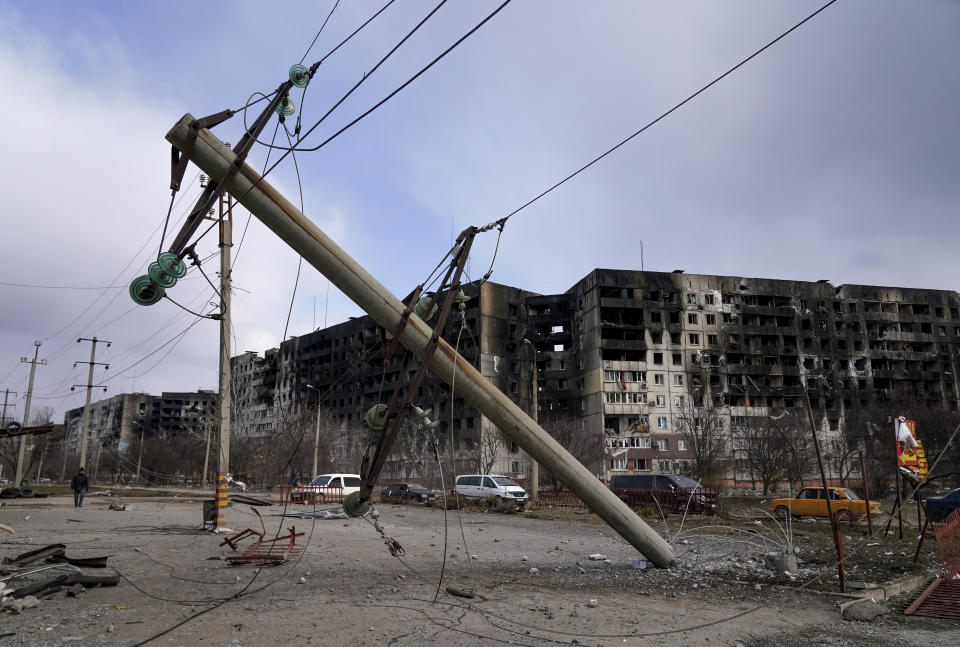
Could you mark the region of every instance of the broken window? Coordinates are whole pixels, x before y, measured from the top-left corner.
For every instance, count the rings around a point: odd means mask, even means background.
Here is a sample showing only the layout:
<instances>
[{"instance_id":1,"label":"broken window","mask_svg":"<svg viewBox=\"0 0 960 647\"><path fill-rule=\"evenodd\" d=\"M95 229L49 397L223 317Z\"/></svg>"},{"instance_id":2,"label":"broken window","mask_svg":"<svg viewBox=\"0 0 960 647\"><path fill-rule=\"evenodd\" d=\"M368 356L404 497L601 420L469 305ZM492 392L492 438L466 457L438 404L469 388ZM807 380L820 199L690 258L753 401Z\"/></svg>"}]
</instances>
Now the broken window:
<instances>
[{"instance_id":1,"label":"broken window","mask_svg":"<svg viewBox=\"0 0 960 647\"><path fill-rule=\"evenodd\" d=\"M715 325L716 323L716 315L714 314L706 314L705 316L706 324L709 325Z\"/></svg>"},{"instance_id":2,"label":"broken window","mask_svg":"<svg viewBox=\"0 0 960 647\"><path fill-rule=\"evenodd\" d=\"M711 293L709 293L704 295L704 303L708 305L714 305L715 301L714 295Z\"/></svg>"},{"instance_id":3,"label":"broken window","mask_svg":"<svg viewBox=\"0 0 960 647\"><path fill-rule=\"evenodd\" d=\"M650 471L649 459L634 459L634 467L635 471Z\"/></svg>"},{"instance_id":4,"label":"broken window","mask_svg":"<svg viewBox=\"0 0 960 647\"><path fill-rule=\"evenodd\" d=\"M662 331L651 331L651 340L653 344L662 344L663 335Z\"/></svg>"},{"instance_id":5,"label":"broken window","mask_svg":"<svg viewBox=\"0 0 960 647\"><path fill-rule=\"evenodd\" d=\"M661 394L660 395L656 395L655 402L655 406L660 407L665 407L666 405L665 396Z\"/></svg>"},{"instance_id":6,"label":"broken window","mask_svg":"<svg viewBox=\"0 0 960 647\"><path fill-rule=\"evenodd\" d=\"M662 365L664 362L663 357L663 353L661 352L654 352L653 355L653 363L657 365Z\"/></svg>"},{"instance_id":7,"label":"broken window","mask_svg":"<svg viewBox=\"0 0 960 647\"><path fill-rule=\"evenodd\" d=\"M681 333L670 333L671 343L673 345L680 345L681 343Z\"/></svg>"},{"instance_id":8,"label":"broken window","mask_svg":"<svg viewBox=\"0 0 960 647\"><path fill-rule=\"evenodd\" d=\"M657 421L657 428L662 429L667 429L667 417L665 416L658 416Z\"/></svg>"},{"instance_id":9,"label":"broken window","mask_svg":"<svg viewBox=\"0 0 960 647\"><path fill-rule=\"evenodd\" d=\"M707 336L707 340L708 344L714 345L718 344L718 336L715 334L710 334Z\"/></svg>"},{"instance_id":10,"label":"broken window","mask_svg":"<svg viewBox=\"0 0 960 647\"><path fill-rule=\"evenodd\" d=\"M611 471L627 471L627 458L616 458L611 460Z\"/></svg>"},{"instance_id":11,"label":"broken window","mask_svg":"<svg viewBox=\"0 0 960 647\"><path fill-rule=\"evenodd\" d=\"M695 325L698 323L698 318L697 313L688 313L688 324Z\"/></svg>"},{"instance_id":12,"label":"broken window","mask_svg":"<svg viewBox=\"0 0 960 647\"><path fill-rule=\"evenodd\" d=\"M682 451L686 451L687 449L687 445L686 441L682 439L678 439L677 442L677 450Z\"/></svg>"},{"instance_id":13,"label":"broken window","mask_svg":"<svg viewBox=\"0 0 960 647\"><path fill-rule=\"evenodd\" d=\"M683 374L674 374L674 378L673 382L675 386L682 386L683 384Z\"/></svg>"},{"instance_id":14,"label":"broken window","mask_svg":"<svg viewBox=\"0 0 960 647\"><path fill-rule=\"evenodd\" d=\"M669 313L669 324L680 324L680 311L674 311Z\"/></svg>"},{"instance_id":15,"label":"broken window","mask_svg":"<svg viewBox=\"0 0 960 647\"><path fill-rule=\"evenodd\" d=\"M691 292L692 293L687 293L687 303L691 305L695 305L698 303L697 296L696 294Z\"/></svg>"},{"instance_id":16,"label":"broken window","mask_svg":"<svg viewBox=\"0 0 960 647\"><path fill-rule=\"evenodd\" d=\"M654 374L655 385L664 385L665 383L664 374L660 373L655 373L657 374Z\"/></svg>"},{"instance_id":17,"label":"broken window","mask_svg":"<svg viewBox=\"0 0 960 647\"><path fill-rule=\"evenodd\" d=\"M689 343L692 345L699 345L700 341L700 337L699 334L695 333L690 333L689 336Z\"/></svg>"},{"instance_id":18,"label":"broken window","mask_svg":"<svg viewBox=\"0 0 960 647\"><path fill-rule=\"evenodd\" d=\"M682 363L682 354L680 353L673 353L672 356L672 364L675 365L681 365Z\"/></svg>"},{"instance_id":19,"label":"broken window","mask_svg":"<svg viewBox=\"0 0 960 647\"><path fill-rule=\"evenodd\" d=\"M658 311L653 311L650 313L651 319L651 323L662 323L662 313Z\"/></svg>"}]
</instances>

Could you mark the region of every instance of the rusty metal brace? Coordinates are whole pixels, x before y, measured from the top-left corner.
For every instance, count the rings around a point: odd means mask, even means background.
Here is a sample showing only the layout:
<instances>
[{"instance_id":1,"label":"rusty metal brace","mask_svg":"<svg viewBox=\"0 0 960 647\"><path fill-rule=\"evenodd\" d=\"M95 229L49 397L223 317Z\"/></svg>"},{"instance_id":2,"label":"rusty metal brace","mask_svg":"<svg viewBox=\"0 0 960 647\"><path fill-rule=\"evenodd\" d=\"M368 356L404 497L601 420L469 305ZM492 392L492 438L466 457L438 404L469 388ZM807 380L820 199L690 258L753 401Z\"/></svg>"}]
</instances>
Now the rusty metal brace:
<instances>
[{"instance_id":1,"label":"rusty metal brace","mask_svg":"<svg viewBox=\"0 0 960 647\"><path fill-rule=\"evenodd\" d=\"M407 388L406 393L399 404L402 385L398 383L393 392L387 411L383 430L372 460L366 453L361 462L361 479L360 502L365 502L369 500L387 456L404 420L398 413L410 405L414 393L422 381L428 369L428 364L438 345L440 335L446 323L462 273L477 231L475 227L469 227L461 233L456 242L461 248L452 261L437 291L438 296L446 289L447 294L432 334L422 357L417 371ZM398 341L402 330L406 323L404 318L394 338L394 342ZM414 290L404 312L408 311L418 290Z\"/></svg>"},{"instance_id":2,"label":"rusty metal brace","mask_svg":"<svg viewBox=\"0 0 960 647\"><path fill-rule=\"evenodd\" d=\"M260 538L256 541L258 543L262 542L266 532L262 517L258 511L254 508L250 508L257 514L261 524L262 532L259 532L251 528L248 528L224 539L220 544L220 546L229 545L233 551L237 551L237 545L239 541L250 536L256 536Z\"/></svg>"}]
</instances>

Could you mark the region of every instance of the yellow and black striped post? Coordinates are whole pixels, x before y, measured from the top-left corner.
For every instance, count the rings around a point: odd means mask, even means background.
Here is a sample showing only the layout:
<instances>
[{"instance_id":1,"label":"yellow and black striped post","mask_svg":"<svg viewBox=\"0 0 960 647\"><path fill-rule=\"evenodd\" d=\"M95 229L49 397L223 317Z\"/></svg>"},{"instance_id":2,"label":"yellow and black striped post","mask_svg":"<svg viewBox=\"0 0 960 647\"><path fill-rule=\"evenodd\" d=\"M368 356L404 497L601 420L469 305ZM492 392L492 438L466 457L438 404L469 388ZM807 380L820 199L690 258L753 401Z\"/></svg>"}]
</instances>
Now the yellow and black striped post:
<instances>
[{"instance_id":1,"label":"yellow and black striped post","mask_svg":"<svg viewBox=\"0 0 960 647\"><path fill-rule=\"evenodd\" d=\"M217 475L215 495L216 504L215 511L215 530L220 531L226 528L226 510L228 503L228 487L225 475Z\"/></svg>"}]
</instances>

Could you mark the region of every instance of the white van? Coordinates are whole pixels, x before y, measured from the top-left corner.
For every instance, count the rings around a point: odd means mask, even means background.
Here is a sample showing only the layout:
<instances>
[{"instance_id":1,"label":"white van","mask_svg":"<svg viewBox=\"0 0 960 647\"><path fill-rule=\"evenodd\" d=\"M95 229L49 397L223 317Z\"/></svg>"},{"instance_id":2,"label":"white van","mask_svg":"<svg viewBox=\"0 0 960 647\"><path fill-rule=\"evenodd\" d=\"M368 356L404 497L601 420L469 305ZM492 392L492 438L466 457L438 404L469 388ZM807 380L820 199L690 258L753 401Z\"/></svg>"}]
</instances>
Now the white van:
<instances>
[{"instance_id":1,"label":"white van","mask_svg":"<svg viewBox=\"0 0 960 647\"><path fill-rule=\"evenodd\" d=\"M524 506L529 498L525 490L508 477L497 475L461 475L456 477L456 493L466 498L478 498L485 499L494 496L502 501L512 501L520 507Z\"/></svg>"},{"instance_id":2,"label":"white van","mask_svg":"<svg viewBox=\"0 0 960 647\"><path fill-rule=\"evenodd\" d=\"M355 492L359 492L361 484L361 477L357 474L346 474L339 473L318 475L307 484L299 484L291 490L291 502L302 504L342 502L345 497Z\"/></svg>"}]
</instances>

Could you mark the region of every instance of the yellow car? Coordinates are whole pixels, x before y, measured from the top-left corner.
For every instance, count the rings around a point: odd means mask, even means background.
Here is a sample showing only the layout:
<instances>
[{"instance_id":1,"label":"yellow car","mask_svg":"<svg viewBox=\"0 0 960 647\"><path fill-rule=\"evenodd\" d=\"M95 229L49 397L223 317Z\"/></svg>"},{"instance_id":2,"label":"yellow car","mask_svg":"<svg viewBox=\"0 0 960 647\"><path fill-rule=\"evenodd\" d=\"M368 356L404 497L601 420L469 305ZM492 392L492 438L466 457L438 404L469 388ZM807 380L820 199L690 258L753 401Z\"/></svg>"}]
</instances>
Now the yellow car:
<instances>
[{"instance_id":1,"label":"yellow car","mask_svg":"<svg viewBox=\"0 0 960 647\"><path fill-rule=\"evenodd\" d=\"M785 519L791 516L795 518L806 516L828 517L826 500L823 494L823 488L813 487L803 488L794 498L779 498L771 501L771 506L780 519ZM855 492L847 488L829 487L831 508L840 521L850 521L865 515L867 509L865 501L857 496ZM871 501L870 506L871 513L876 514L881 512L880 503Z\"/></svg>"}]
</instances>

